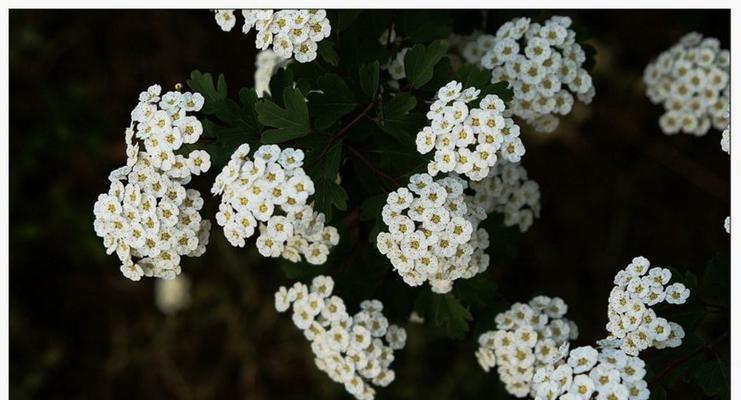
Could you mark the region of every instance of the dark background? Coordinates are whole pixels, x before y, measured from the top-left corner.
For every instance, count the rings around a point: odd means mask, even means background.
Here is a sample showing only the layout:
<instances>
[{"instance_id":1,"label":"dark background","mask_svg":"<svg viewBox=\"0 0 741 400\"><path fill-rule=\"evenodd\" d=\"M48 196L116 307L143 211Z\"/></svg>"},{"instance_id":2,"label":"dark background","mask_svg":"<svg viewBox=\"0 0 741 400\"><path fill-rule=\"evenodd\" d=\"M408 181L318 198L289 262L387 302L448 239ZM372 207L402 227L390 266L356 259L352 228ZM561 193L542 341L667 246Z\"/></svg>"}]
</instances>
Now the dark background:
<instances>
[{"instance_id":1,"label":"dark background","mask_svg":"<svg viewBox=\"0 0 741 400\"><path fill-rule=\"evenodd\" d=\"M167 88L185 80L193 69L225 73L231 87L252 86L255 54L253 35L243 36L238 26L230 33L221 32L209 11L10 11L10 292L11 398L271 398L346 398L343 388L315 369L308 344L286 315L275 313L272 294L278 286L290 283L281 270L252 250L230 248L215 223L208 252L199 259L185 259L182 271L192 279L192 307L174 316L164 316L153 304L153 280L132 283L121 276L115 256L108 256L92 228L92 206L98 194L108 190L107 172L125 163L123 132L139 91L156 82ZM582 333L578 343L589 343L604 336L607 298L614 273L639 254L658 264L701 274L710 257L730 250L722 220L730 213L730 157L720 150L720 133L712 129L706 137L663 136L656 122L662 111L644 96L641 76L644 65L692 29L720 39L724 48L730 48L730 13L726 11L560 11L588 29L598 53L594 75L597 94L591 107L578 108L554 135L527 135L524 165L541 186L543 213L532 229L501 250L492 242L493 263L488 273L497 281L502 298L526 302L535 292L564 297ZM477 331L460 342L429 334L425 327L407 324L410 340L393 365L398 379L379 398L505 398L495 373L484 374L474 360ZM193 180L206 198L212 173ZM489 25L496 25L518 12L490 13ZM674 398L692 398L679 382Z\"/></svg>"}]
</instances>

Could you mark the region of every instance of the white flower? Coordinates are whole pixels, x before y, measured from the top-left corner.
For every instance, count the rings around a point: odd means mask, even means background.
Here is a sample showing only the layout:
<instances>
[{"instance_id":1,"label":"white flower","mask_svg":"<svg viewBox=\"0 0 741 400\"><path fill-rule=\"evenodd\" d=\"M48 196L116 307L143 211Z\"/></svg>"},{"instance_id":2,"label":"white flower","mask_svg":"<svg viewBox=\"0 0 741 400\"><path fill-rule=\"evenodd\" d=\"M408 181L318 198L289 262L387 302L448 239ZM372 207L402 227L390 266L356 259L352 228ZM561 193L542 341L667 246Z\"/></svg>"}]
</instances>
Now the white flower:
<instances>
[{"instance_id":1,"label":"white flower","mask_svg":"<svg viewBox=\"0 0 741 400\"><path fill-rule=\"evenodd\" d=\"M258 221L265 223L260 229L256 244L260 253L266 257L280 257L298 263L303 257L311 264L319 265L326 262L330 249L340 241L336 228L325 226L324 214L314 212L313 207L307 204L308 199L314 192L314 183L302 168L304 151L288 148L282 150L276 145L264 145L255 150L252 161L249 156L250 146L244 143L233 153L231 159L216 178L211 193L221 194L221 201L217 215L217 223L224 228L225 235L232 245L241 247L245 245L245 239L253 236Z\"/></svg>"},{"instance_id":2,"label":"white flower","mask_svg":"<svg viewBox=\"0 0 741 400\"><path fill-rule=\"evenodd\" d=\"M542 24L532 22L526 18L517 18L502 25L496 35L474 34L464 45L462 53L467 62L478 64L492 71L492 82L507 81L513 89L514 95L507 113L523 119L538 132L551 132L557 128L560 116L565 116L571 112L575 96L584 103L589 103L594 94L594 88L591 76L583 67L586 60L585 52L579 44L574 41L575 33L568 24L561 24L565 17L553 16Z\"/></svg>"},{"instance_id":3,"label":"white flower","mask_svg":"<svg viewBox=\"0 0 741 400\"><path fill-rule=\"evenodd\" d=\"M203 97L197 93L168 92L162 95L160 85L153 85L139 94L139 102L131 113L131 122L124 135L126 145L127 165L114 171L109 177L111 185L107 194L101 194L94 206L94 227L96 234L102 238L108 254L116 253L122 264L121 271L127 278L138 281L144 276L173 279L180 273L180 256L196 257L202 255L209 240L210 223L198 214L204 202L198 191L185 188L192 175L207 171L210 161L209 153L196 149L186 158L181 154L177 154L184 142L181 133L187 128L189 143L196 143L202 131L200 122L193 116L185 115L190 111L198 111L203 103ZM142 142L145 151L140 150Z\"/></svg>"},{"instance_id":4,"label":"white flower","mask_svg":"<svg viewBox=\"0 0 741 400\"><path fill-rule=\"evenodd\" d=\"M390 368L394 358L394 351L402 349L406 341L406 331L395 325L388 325L388 320L382 315L383 305L379 300L367 300L360 303L360 311L353 316L347 314L345 304L341 298L332 294L334 283L331 277L320 275L313 279L310 290L305 285L297 283L289 290L281 286L275 295L276 309L280 312L286 312L292 305L292 319L295 325L303 331L315 356L315 365L336 382L344 384L347 391L359 400L372 399L374 391L373 385L386 386L394 380L396 374Z\"/></svg>"},{"instance_id":5,"label":"white flower","mask_svg":"<svg viewBox=\"0 0 741 400\"><path fill-rule=\"evenodd\" d=\"M429 282L433 291L444 294L451 290L456 279L472 277L488 268L488 256L483 252L489 246L488 235L477 225L487 216L477 207L469 204L474 199L463 193L467 183L456 175L436 180L428 174L416 174L410 177L408 186L390 193L382 212L383 221L388 227L388 231L379 232L376 241L378 250L387 257L405 282L413 287Z\"/></svg>"},{"instance_id":6,"label":"white flower","mask_svg":"<svg viewBox=\"0 0 741 400\"><path fill-rule=\"evenodd\" d=\"M573 349L569 354L568 363L576 374L588 371L597 363L598 351L590 346L584 346Z\"/></svg>"},{"instance_id":7,"label":"white flower","mask_svg":"<svg viewBox=\"0 0 741 400\"><path fill-rule=\"evenodd\" d=\"M293 59L302 63L309 62L315 59L317 55L317 43L331 35L331 27L324 10L281 10L274 12L270 10L248 10L242 10L244 21L242 32L248 34L254 27L256 31L255 47L265 52L272 45L273 54L283 59ZM236 22L233 10L216 10L216 22L226 31L231 30ZM271 74L262 71L260 77L263 83L272 74L273 66L263 71L271 70ZM260 96L265 90L265 86L256 87Z\"/></svg>"},{"instance_id":8,"label":"white flower","mask_svg":"<svg viewBox=\"0 0 741 400\"><path fill-rule=\"evenodd\" d=\"M479 91L473 87L462 90L462 83L452 81L438 90L438 98L431 106L427 116L431 124L425 127L417 134L416 143L418 152L425 154L434 150L434 160L428 167L428 172L434 175L454 171L476 181L485 178L490 168L496 165L498 158L496 154L499 151L503 158L513 162L519 161L525 151L520 139L509 133L520 131L512 121L503 117L504 107L503 101L495 95L487 95L481 102L481 108L471 108L466 104L477 98Z\"/></svg>"},{"instance_id":9,"label":"white flower","mask_svg":"<svg viewBox=\"0 0 741 400\"><path fill-rule=\"evenodd\" d=\"M646 86L646 94L654 104L662 104L666 112L659 118L659 125L665 134L675 134L681 132L698 136L705 135L711 127L720 130L728 129L728 112L730 81L730 70L726 58L727 50L721 50L717 40L712 38L702 39L702 35L693 32L686 35L676 44L659 55L656 60L648 64L644 71L643 79ZM687 40L687 38L699 38L702 40ZM727 142L725 132L723 142ZM710 46L711 41L717 45Z\"/></svg>"},{"instance_id":10,"label":"white flower","mask_svg":"<svg viewBox=\"0 0 741 400\"><path fill-rule=\"evenodd\" d=\"M537 398L559 395L569 390L572 384L573 376L572 368L563 362L568 352L569 336L563 332L554 336L555 330L568 328L570 322L563 317L566 307L561 299L542 296L536 296L528 304L516 303L508 310L497 315L495 319L497 330L486 332L479 337L479 348L475 355L485 372L496 365L500 380L506 384L506 388L513 396L524 397L532 389L531 394ZM514 381L519 383L513 386Z\"/></svg>"},{"instance_id":11,"label":"white flower","mask_svg":"<svg viewBox=\"0 0 741 400\"><path fill-rule=\"evenodd\" d=\"M503 161L490 169L486 178L478 182L471 182L471 187L474 191L475 204L483 209L485 213L497 212L504 214L504 221L507 226L519 226L520 230L524 232L531 226L534 218L540 216L540 194L539 185L534 181L527 179L527 171L520 165Z\"/></svg>"},{"instance_id":12,"label":"white flower","mask_svg":"<svg viewBox=\"0 0 741 400\"><path fill-rule=\"evenodd\" d=\"M236 22L236 18L234 14L234 10L215 10L215 19L217 23L223 31L229 31L235 26Z\"/></svg>"}]
</instances>

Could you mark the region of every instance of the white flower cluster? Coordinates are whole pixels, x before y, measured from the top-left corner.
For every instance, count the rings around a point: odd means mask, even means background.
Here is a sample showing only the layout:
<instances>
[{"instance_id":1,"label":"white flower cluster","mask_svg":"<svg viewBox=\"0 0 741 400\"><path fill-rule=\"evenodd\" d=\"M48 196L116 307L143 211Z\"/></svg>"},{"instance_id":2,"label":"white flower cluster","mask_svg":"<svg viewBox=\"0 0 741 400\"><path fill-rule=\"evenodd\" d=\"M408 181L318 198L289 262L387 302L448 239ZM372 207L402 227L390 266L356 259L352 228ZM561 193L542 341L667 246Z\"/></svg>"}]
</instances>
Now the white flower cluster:
<instances>
[{"instance_id":1,"label":"white flower cluster","mask_svg":"<svg viewBox=\"0 0 741 400\"><path fill-rule=\"evenodd\" d=\"M232 154L231 159L216 178L211 190L213 194L222 196L219 211L216 215L218 224L223 227L226 238L233 246L244 247L246 238L253 236L260 221L260 234L256 242L259 253L266 257L282 257L293 262L300 262L302 254L310 264L320 265L326 262L330 249L339 242L339 236L336 228L324 225L325 215L317 212L306 201L314 192L314 183L302 168L304 156L303 151L290 148L282 150L276 145L263 145L254 152L254 161L249 158L250 146L244 143Z\"/></svg>"},{"instance_id":2,"label":"white flower cluster","mask_svg":"<svg viewBox=\"0 0 741 400\"><path fill-rule=\"evenodd\" d=\"M461 82L451 81L438 91L437 100L433 102L426 116L432 123L418 133L416 139L417 151L425 155L434 149L434 160L428 164L428 173L434 177L438 172L453 172L464 175L474 181L481 180L487 176L491 167L495 166L499 157L511 162L519 162L526 150L519 136L519 127L510 119L503 116L505 108L504 102L497 96L492 94L488 95L481 100L479 107L469 109L468 103L478 98L481 91L473 87L463 90Z\"/></svg>"},{"instance_id":3,"label":"white flower cluster","mask_svg":"<svg viewBox=\"0 0 741 400\"><path fill-rule=\"evenodd\" d=\"M259 52L256 58L255 64L256 68L254 76L254 86L258 97L263 97L265 93L270 94L270 90L269 85L272 77L277 70L289 63L292 60L286 60L276 55L273 50L268 49Z\"/></svg>"},{"instance_id":4,"label":"white flower cluster","mask_svg":"<svg viewBox=\"0 0 741 400\"><path fill-rule=\"evenodd\" d=\"M526 169L522 165L505 162L501 162L491 169L487 178L481 181L471 183L471 188L475 191L474 199L477 204L485 209L486 213L497 212L504 215L504 222L506 226L518 226L521 232L525 232L532 225L534 218L539 217L541 208L540 201L540 191L538 183L528 178Z\"/></svg>"},{"instance_id":5,"label":"white flower cluster","mask_svg":"<svg viewBox=\"0 0 741 400\"><path fill-rule=\"evenodd\" d=\"M535 371L544 366L553 364L567 355L570 341L578 338L578 330L575 323L563 317L569 308L562 299L543 296L536 296L528 304L516 303L508 310L497 315L495 319L497 330L483 333L479 338L479 350L475 353L479 363L486 372L496 366L500 378L509 393L517 397L524 397L531 393L531 384L536 378Z\"/></svg>"},{"instance_id":6,"label":"white flower cluster","mask_svg":"<svg viewBox=\"0 0 741 400\"><path fill-rule=\"evenodd\" d=\"M646 373L645 362L638 357L640 352L650 347L660 349L680 346L685 333L681 326L658 316L650 307L663 301L673 304L683 304L689 296L689 290L679 282L667 286L672 272L663 268L651 268L648 260L643 257L635 257L625 270L616 273L615 286L610 295L608 310L609 322L606 327L611 336L598 342L600 349L590 346L568 349L571 340L577 339L576 325L563 318L567 308L561 299L538 296L527 305L517 303L509 310L496 317L497 330L485 333L479 337L480 348L475 355L485 372L497 365L500 378L513 396L538 399L581 400L589 399L630 400L648 400L650 393L645 377Z\"/></svg>"},{"instance_id":7,"label":"white flower cluster","mask_svg":"<svg viewBox=\"0 0 741 400\"><path fill-rule=\"evenodd\" d=\"M540 132L552 132L559 124L558 115L565 116L571 112L575 96L582 102L590 104L595 93L591 75L582 67L587 58L582 46L575 41L576 33L570 28L572 20L568 17L554 16L542 24L533 22L528 18L517 18L502 25L494 35L482 34L474 38L463 48L462 55L470 62L479 62L485 68L492 70L492 82L507 81L515 93L508 112L522 118Z\"/></svg>"},{"instance_id":8,"label":"white flower cluster","mask_svg":"<svg viewBox=\"0 0 741 400\"><path fill-rule=\"evenodd\" d=\"M356 398L362 400L375 398L375 386L385 387L395 379L395 372L389 367L394 360L394 351L404 349L406 342L406 332L403 328L390 324L382 313L383 305L379 300L365 300L360 305L360 311L351 317L342 298L332 294L334 283L331 277L319 276L313 279L310 289L302 283L295 283L289 290L281 286L275 295L275 307L280 312L286 311L292 306L292 318L294 323L311 343L316 366L336 382L344 384L346 390Z\"/></svg>"},{"instance_id":9,"label":"white flower cluster","mask_svg":"<svg viewBox=\"0 0 741 400\"><path fill-rule=\"evenodd\" d=\"M184 188L193 174L198 175L211 167L209 154L201 150L192 151L187 158L175 153L184 143L195 144L202 132L202 125L197 118L186 113L200 110L205 99L198 93L168 92L161 96L161 86L153 85L139 95L139 103L131 113L132 123L125 133L127 165L113 171L109 177L111 184L108 193L100 194L94 206L94 226L96 234L102 238L108 254L116 253L122 263L121 270L124 276L137 282L143 276L171 279L181 273L180 256L198 257L203 254L208 243L211 224L198 213L204 203L198 191ZM139 142L143 142L146 151L139 151Z\"/></svg>"},{"instance_id":10,"label":"white flower cluster","mask_svg":"<svg viewBox=\"0 0 741 400\"><path fill-rule=\"evenodd\" d=\"M645 362L636 356L629 356L620 350L611 348L597 349L591 346L583 346L571 350L566 358L559 360L555 363L542 366L536 369L531 386L531 396L536 399L580 400L586 399L625 400L648 400L650 393L647 382L643 379L646 373Z\"/></svg>"},{"instance_id":11,"label":"white flower cluster","mask_svg":"<svg viewBox=\"0 0 741 400\"><path fill-rule=\"evenodd\" d=\"M686 35L675 45L659 55L657 59L646 67L644 73L644 81L647 87L646 93L653 104L662 104L666 112L659 118L659 124L664 134L674 134L682 132L699 136L706 134L711 126L722 131L727 125L727 113L730 91L730 54L728 50L721 50L719 41L714 38L704 38L701 34L693 32Z\"/></svg>"},{"instance_id":12,"label":"white flower cluster","mask_svg":"<svg viewBox=\"0 0 741 400\"><path fill-rule=\"evenodd\" d=\"M325 10L281 10L277 11L258 9L247 9L241 11L245 21L241 31L246 34L254 27L257 32L255 46L261 50L266 50L271 46L276 55L287 60L293 56L298 62L304 63L312 61L317 57L318 42L328 37L331 32L331 27ZM218 25L225 31L229 31L236 25L236 18L233 10L215 10L215 18Z\"/></svg>"},{"instance_id":13,"label":"white flower cluster","mask_svg":"<svg viewBox=\"0 0 741 400\"><path fill-rule=\"evenodd\" d=\"M474 205L464 193L468 183L459 177L451 176L436 180L427 174L416 174L411 177L408 185L388 194L386 205L382 209L382 218L390 231L379 233L376 240L379 251L387 257L406 283L411 286L419 286L428 280L434 292L446 293L451 290L456 279L472 277L486 270L489 264L489 257L485 252L489 245L489 234L483 229L478 229L478 224L487 217L482 208Z\"/></svg>"},{"instance_id":14,"label":"white flower cluster","mask_svg":"<svg viewBox=\"0 0 741 400\"><path fill-rule=\"evenodd\" d=\"M612 347L618 347L628 355L637 355L641 351L651 347L660 349L668 347L677 347L681 345L684 332L681 326L658 316L651 307L664 301L670 304L684 304L690 295L690 290L680 283L669 284L672 274L669 269L656 267L650 269L650 261L643 257L635 257L627 267L616 274L614 281L615 286L609 295L608 315L609 319L606 328L611 335L605 340L612 343Z\"/></svg>"}]
</instances>

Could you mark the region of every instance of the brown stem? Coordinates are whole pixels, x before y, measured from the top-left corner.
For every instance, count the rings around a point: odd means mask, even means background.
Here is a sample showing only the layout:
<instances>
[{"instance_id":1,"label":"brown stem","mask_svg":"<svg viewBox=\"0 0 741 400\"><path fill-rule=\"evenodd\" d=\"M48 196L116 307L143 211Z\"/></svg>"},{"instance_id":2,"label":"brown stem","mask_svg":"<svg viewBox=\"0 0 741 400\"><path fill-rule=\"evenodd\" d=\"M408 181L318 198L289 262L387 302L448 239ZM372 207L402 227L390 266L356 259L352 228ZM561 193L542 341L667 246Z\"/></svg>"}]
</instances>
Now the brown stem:
<instances>
[{"instance_id":1,"label":"brown stem","mask_svg":"<svg viewBox=\"0 0 741 400\"><path fill-rule=\"evenodd\" d=\"M306 167L309 169L313 168L320 160L324 158L329 151L335 144L343 139L350 132L352 127L353 127L364 118L377 103L377 99L375 99L365 107L365 109L360 113L352 120L332 137L329 141L324 147L322 151L316 159L309 165Z\"/></svg>"},{"instance_id":2,"label":"brown stem","mask_svg":"<svg viewBox=\"0 0 741 400\"><path fill-rule=\"evenodd\" d=\"M399 187L398 181L394 178L387 174L377 168L355 148L349 145L345 146L349 151L369 168L375 175L385 179L394 185L394 187Z\"/></svg>"}]
</instances>

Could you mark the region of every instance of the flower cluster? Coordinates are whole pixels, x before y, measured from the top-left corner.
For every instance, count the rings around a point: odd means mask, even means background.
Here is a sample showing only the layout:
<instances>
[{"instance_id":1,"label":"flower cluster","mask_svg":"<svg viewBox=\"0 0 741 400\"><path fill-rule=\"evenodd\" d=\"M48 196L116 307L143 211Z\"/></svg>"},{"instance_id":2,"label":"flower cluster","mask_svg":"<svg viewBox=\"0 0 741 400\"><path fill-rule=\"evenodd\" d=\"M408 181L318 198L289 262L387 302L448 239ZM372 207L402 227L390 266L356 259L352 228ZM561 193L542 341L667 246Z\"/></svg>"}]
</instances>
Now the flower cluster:
<instances>
[{"instance_id":1,"label":"flower cluster","mask_svg":"<svg viewBox=\"0 0 741 400\"><path fill-rule=\"evenodd\" d=\"M254 76L254 86L258 97L263 97L265 93L270 93L269 84L274 73L280 68L284 66L292 60L286 60L276 55L273 50L268 49L259 52L256 58L255 64L256 68Z\"/></svg>"},{"instance_id":2,"label":"flower cluster","mask_svg":"<svg viewBox=\"0 0 741 400\"><path fill-rule=\"evenodd\" d=\"M394 351L404 349L406 342L406 332L403 328L390 324L382 313L383 305L379 300L365 300L360 305L360 311L351 317L347 310L343 299L333 294L334 282L330 276L318 276L313 280L310 288L301 283L295 283L289 290L281 286L275 295L275 307L281 313L292 307L292 318L294 323L311 343L311 348L315 356L315 365L333 380L344 385L347 391L359 400L373 399L375 395L375 386L385 387L395 379L395 372L389 367L394 360Z\"/></svg>"},{"instance_id":3,"label":"flower cluster","mask_svg":"<svg viewBox=\"0 0 741 400\"><path fill-rule=\"evenodd\" d=\"M131 124L125 133L127 165L111 172L109 179L111 183L108 193L100 194L94 206L94 226L96 234L102 238L108 254L116 253L122 263L121 270L124 276L137 282L143 276L171 279L180 273L180 256L202 256L208 243L211 224L198 213L204 203L198 191L184 188L192 176L208 171L210 164L209 154L200 150L192 151L187 157L175 153L184 143L195 144L202 132L202 125L197 118L186 113L200 110L205 99L198 93L168 92L161 96L161 86L153 85L139 95L139 103L131 113ZM140 143L144 145L145 151L140 151Z\"/></svg>"},{"instance_id":4,"label":"flower cluster","mask_svg":"<svg viewBox=\"0 0 741 400\"><path fill-rule=\"evenodd\" d=\"M434 159L428 166L428 173L433 176L440 172L453 172L464 175L475 181L481 180L487 176L491 167L497 164L498 156L511 162L519 162L526 150L519 136L519 127L510 119L503 116L505 108L504 102L497 95L487 95L481 101L479 107L467 107L468 103L478 98L481 91L473 87L463 90L461 82L451 81L438 91L437 100L433 102L427 115L431 124L418 133L416 139L417 149L422 155L434 150Z\"/></svg>"},{"instance_id":5,"label":"flower cluster","mask_svg":"<svg viewBox=\"0 0 741 400\"><path fill-rule=\"evenodd\" d=\"M669 284L672 274L670 270L658 267L650 268L650 261L643 257L635 257L627 267L616 274L614 281L615 286L609 296L608 314L609 320L606 327L610 335L605 342L612 342L612 347L618 347L628 355L637 355L641 351L650 347L661 349L667 347L677 347L681 345L684 332L680 325L657 316L651 307L664 301L670 304L684 304L690 295L690 290L681 283Z\"/></svg>"},{"instance_id":6,"label":"flower cluster","mask_svg":"<svg viewBox=\"0 0 741 400\"><path fill-rule=\"evenodd\" d=\"M536 378L535 371L546 365L551 365L565 357L568 352L570 341L578 338L578 330L575 324L564 317L569 308L562 299L543 296L536 296L528 304L516 303L508 310L497 315L495 319L497 330L483 333L479 338L479 350L475 353L479 363L486 372L496 366L500 378L509 393L517 397L524 397L531 393L531 384Z\"/></svg>"},{"instance_id":7,"label":"flower cluster","mask_svg":"<svg viewBox=\"0 0 741 400\"><path fill-rule=\"evenodd\" d=\"M505 226L518 226L521 232L525 232L532 225L534 218L539 217L540 211L540 191L538 183L528 178L526 169L522 165L505 162L501 162L491 169L487 178L481 181L471 183L471 188L475 191L474 199L477 204L485 209L486 213L497 212L503 214Z\"/></svg>"},{"instance_id":8,"label":"flower cluster","mask_svg":"<svg viewBox=\"0 0 741 400\"><path fill-rule=\"evenodd\" d=\"M675 134L681 132L700 136L706 134L711 126L722 131L727 125L727 114L730 91L730 54L728 50L721 50L719 41L714 38L704 38L701 34L692 32L686 35L675 45L659 55L657 59L646 67L643 76L646 87L646 93L653 104L662 104L666 112L659 118L659 124L664 134Z\"/></svg>"},{"instance_id":9,"label":"flower cluster","mask_svg":"<svg viewBox=\"0 0 741 400\"><path fill-rule=\"evenodd\" d=\"M231 159L216 178L211 190L214 195L222 195L216 222L223 227L226 238L234 246L243 247L246 239L254 234L259 222L259 236L256 242L259 253L266 257L282 257L293 262L299 262L302 256L311 264L319 265L326 262L330 249L339 242L339 237L336 228L324 225L325 215L317 212L306 201L314 192L314 183L302 168L304 152L290 148L282 150L276 145L263 145L254 152L254 160L249 158L250 146L244 143L232 154Z\"/></svg>"},{"instance_id":10,"label":"flower cluster","mask_svg":"<svg viewBox=\"0 0 741 400\"><path fill-rule=\"evenodd\" d=\"M584 49L575 40L576 34L571 27L571 19L567 17L555 16L542 23L531 22L529 18L517 18L502 25L494 35L483 34L476 37L465 46L462 53L469 62L479 62L483 67L492 70L492 82L508 81L515 94L509 112L525 120L539 132L552 132L558 125L558 115L565 116L571 112L574 102L574 96L584 103L590 104L595 93L591 76L583 66L587 58Z\"/></svg>"},{"instance_id":11,"label":"flower cluster","mask_svg":"<svg viewBox=\"0 0 741 400\"><path fill-rule=\"evenodd\" d=\"M625 270L616 273L615 286L610 295L608 310L609 322L606 327L611 336L598 342L599 349L588 345L569 350L570 341L577 338L576 325L564 318L567 308L562 299L537 296L527 305L518 303L496 317L497 330L485 333L479 337L480 348L475 355L485 372L497 365L500 378L513 396L539 399L580 400L587 399L648 400L650 393L645 377L646 373L645 362L638 357L641 351L650 347L660 349L680 346L685 333L681 326L658 316L650 307L663 301L673 304L683 304L689 296L689 290L680 283L669 284L672 272L663 268L651 268L648 260L643 257L635 257Z\"/></svg>"},{"instance_id":12,"label":"flower cluster","mask_svg":"<svg viewBox=\"0 0 741 400\"><path fill-rule=\"evenodd\" d=\"M317 57L318 42L328 37L331 32L331 27L325 10L282 10L278 11L257 9L241 10L245 21L241 31L246 34L254 27L257 32L255 44L257 49L266 50L271 46L276 55L286 60L293 56L298 62L304 63L312 61ZM225 31L229 31L236 25L236 18L233 10L215 10L215 18L218 25Z\"/></svg>"},{"instance_id":13,"label":"flower cluster","mask_svg":"<svg viewBox=\"0 0 741 400\"><path fill-rule=\"evenodd\" d=\"M536 369L531 384L531 397L538 399L579 400L583 399L648 400L650 393L647 382L643 379L646 373L645 362L636 356L631 356L618 349L609 348L597 349L591 346L583 346L571 350L566 358L559 360L555 363L544 365Z\"/></svg>"},{"instance_id":14,"label":"flower cluster","mask_svg":"<svg viewBox=\"0 0 741 400\"><path fill-rule=\"evenodd\" d=\"M376 238L378 250L388 257L394 268L409 286L419 286L428 280L434 292L445 293L450 291L456 279L472 277L486 270L489 264L489 257L485 252L489 245L489 234L483 229L478 229L478 224L487 217L483 209L472 204L470 197L463 193L468 183L459 177L451 176L436 180L426 173L411 176L409 184L389 194L382 212L383 221L388 227L388 232L380 232Z\"/></svg>"}]
</instances>

